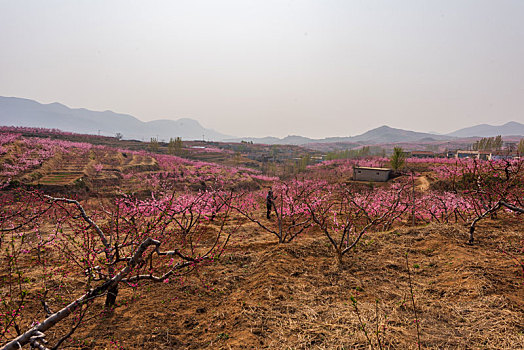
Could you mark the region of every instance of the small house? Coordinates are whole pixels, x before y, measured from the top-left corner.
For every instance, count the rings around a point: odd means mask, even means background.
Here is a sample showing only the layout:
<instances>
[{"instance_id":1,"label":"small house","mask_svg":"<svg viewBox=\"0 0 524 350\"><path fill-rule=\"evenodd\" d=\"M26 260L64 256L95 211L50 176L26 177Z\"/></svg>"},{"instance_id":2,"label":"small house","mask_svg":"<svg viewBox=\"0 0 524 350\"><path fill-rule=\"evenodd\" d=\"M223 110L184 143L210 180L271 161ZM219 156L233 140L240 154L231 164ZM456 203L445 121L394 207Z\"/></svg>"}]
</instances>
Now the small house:
<instances>
[{"instance_id":1,"label":"small house","mask_svg":"<svg viewBox=\"0 0 524 350\"><path fill-rule=\"evenodd\" d=\"M477 158L478 160L478 155L479 155L478 151L464 150L458 150L455 155L456 158L460 159L473 158Z\"/></svg>"},{"instance_id":2,"label":"small house","mask_svg":"<svg viewBox=\"0 0 524 350\"><path fill-rule=\"evenodd\" d=\"M518 159L518 152L514 151L506 150L497 150L499 151L494 151L492 154L492 160L505 160Z\"/></svg>"},{"instance_id":3,"label":"small house","mask_svg":"<svg viewBox=\"0 0 524 350\"><path fill-rule=\"evenodd\" d=\"M461 159L471 158L471 159L475 158L476 159L487 160L491 160L492 155L491 152L487 151L472 151L458 150L456 154L456 158Z\"/></svg>"},{"instance_id":4,"label":"small house","mask_svg":"<svg viewBox=\"0 0 524 350\"><path fill-rule=\"evenodd\" d=\"M387 182L390 177L391 169L385 168L365 167L361 167L355 166L353 169L353 180L360 181L366 181Z\"/></svg>"},{"instance_id":5,"label":"small house","mask_svg":"<svg viewBox=\"0 0 524 350\"><path fill-rule=\"evenodd\" d=\"M435 157L435 153L430 151L412 151L411 153L411 157L416 158L433 158Z\"/></svg>"},{"instance_id":6,"label":"small house","mask_svg":"<svg viewBox=\"0 0 524 350\"><path fill-rule=\"evenodd\" d=\"M491 160L492 158L492 152L488 151L479 151L478 159L485 160Z\"/></svg>"}]
</instances>

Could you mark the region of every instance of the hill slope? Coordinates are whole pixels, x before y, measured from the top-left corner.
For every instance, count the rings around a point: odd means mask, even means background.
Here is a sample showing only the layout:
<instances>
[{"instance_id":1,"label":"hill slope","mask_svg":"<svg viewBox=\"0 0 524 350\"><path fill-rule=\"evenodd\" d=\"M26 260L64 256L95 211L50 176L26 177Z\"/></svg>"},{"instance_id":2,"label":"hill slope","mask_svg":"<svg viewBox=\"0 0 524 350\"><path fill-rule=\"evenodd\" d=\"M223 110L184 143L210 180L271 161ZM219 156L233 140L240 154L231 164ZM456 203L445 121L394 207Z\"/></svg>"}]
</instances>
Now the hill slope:
<instances>
[{"instance_id":1,"label":"hill slope","mask_svg":"<svg viewBox=\"0 0 524 350\"><path fill-rule=\"evenodd\" d=\"M374 144L396 142L416 142L422 140L446 140L451 138L449 136L437 135L394 128L384 125L357 136L352 137L350 141L357 142L364 142L370 144Z\"/></svg>"},{"instance_id":2,"label":"hill slope","mask_svg":"<svg viewBox=\"0 0 524 350\"><path fill-rule=\"evenodd\" d=\"M206 140L219 141L231 137L203 127L195 120L187 118L175 120L157 120L149 122L144 122L130 115L117 113L110 111L101 112L84 109L73 109L58 103L42 104L32 100L12 97L0 97L0 124L8 126L19 126L52 128L79 133L94 134L100 133L104 135L113 136L117 133L121 133L127 139L141 139L148 140L152 137L157 137L161 140L168 140L175 137L181 137L186 140L202 139L203 135Z\"/></svg>"},{"instance_id":3,"label":"hill slope","mask_svg":"<svg viewBox=\"0 0 524 350\"><path fill-rule=\"evenodd\" d=\"M419 317L422 348L435 349L463 349L467 348L516 349L523 343L524 291L518 283L520 270L496 248L502 241L500 230L483 225L483 238L476 246L466 244L467 231L461 227L434 224L426 227L408 228L385 233L370 233L358 250L348 256L343 266L337 266L326 238L320 235L305 237L289 244L276 245L272 237L252 226L245 228L222 257L211 266L202 270L201 277L185 285L175 282L151 285L151 291L140 296L124 289L121 296L132 302L116 309L113 316L105 322L91 321L77 335L91 343L91 348L103 348L111 337L128 348L184 349L368 349L367 340L361 328L350 298L356 297L361 318L370 333L371 341L378 350L376 337L372 336L378 313L380 330L385 330L382 340L384 348L401 349L416 349L417 336L410 296L405 256L408 251L414 297ZM518 228L505 227L504 237L519 238Z\"/></svg>"},{"instance_id":4,"label":"hill slope","mask_svg":"<svg viewBox=\"0 0 524 350\"><path fill-rule=\"evenodd\" d=\"M482 124L474 126L460 129L446 135L460 137L493 137L498 135L505 136L524 135L524 124L512 121L505 124L499 126L495 126L487 124Z\"/></svg>"},{"instance_id":5,"label":"hill slope","mask_svg":"<svg viewBox=\"0 0 524 350\"><path fill-rule=\"evenodd\" d=\"M261 138L239 138L227 140L227 141L240 142L241 140L267 144L281 144L300 145L320 143L360 143L369 145L396 142L415 142L423 140L425 141L448 140L453 139L453 136L439 135L412 131L394 128L385 125L371 130L359 135L350 137L331 137L320 139L313 139L301 136L291 135L284 138L267 137Z\"/></svg>"}]
</instances>

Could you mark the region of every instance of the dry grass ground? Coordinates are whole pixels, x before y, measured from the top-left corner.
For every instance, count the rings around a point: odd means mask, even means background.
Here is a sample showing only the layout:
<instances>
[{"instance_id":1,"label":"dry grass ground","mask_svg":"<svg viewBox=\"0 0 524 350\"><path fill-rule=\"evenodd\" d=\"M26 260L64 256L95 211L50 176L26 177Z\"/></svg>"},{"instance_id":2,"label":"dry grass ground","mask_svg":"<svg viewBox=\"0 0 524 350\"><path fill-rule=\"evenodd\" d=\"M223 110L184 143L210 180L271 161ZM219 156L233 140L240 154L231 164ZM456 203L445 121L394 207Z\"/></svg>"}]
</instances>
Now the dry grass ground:
<instances>
[{"instance_id":1,"label":"dry grass ground","mask_svg":"<svg viewBox=\"0 0 524 350\"><path fill-rule=\"evenodd\" d=\"M369 234L357 250L347 255L342 266L337 265L326 238L313 233L288 244L276 245L275 239L253 226L244 226L219 261L202 268L184 284L172 279L169 283L144 285L136 292L124 288L119 296L120 304L111 315L96 316L101 309L99 304L91 308L95 316L79 329L68 346L85 349L204 349L368 349L369 345L349 297L355 296L362 319L374 348L379 348L373 331L379 322L382 348L403 349L417 349L417 334L410 297L406 259L407 252L420 324L421 346L427 349L522 349L524 342L524 288L521 269L498 249L512 242L521 242L523 238L522 220L504 223L485 221L479 229L478 242L472 246L466 244L467 231L464 227L432 224L426 227L404 228L388 232Z\"/></svg>"}]
</instances>

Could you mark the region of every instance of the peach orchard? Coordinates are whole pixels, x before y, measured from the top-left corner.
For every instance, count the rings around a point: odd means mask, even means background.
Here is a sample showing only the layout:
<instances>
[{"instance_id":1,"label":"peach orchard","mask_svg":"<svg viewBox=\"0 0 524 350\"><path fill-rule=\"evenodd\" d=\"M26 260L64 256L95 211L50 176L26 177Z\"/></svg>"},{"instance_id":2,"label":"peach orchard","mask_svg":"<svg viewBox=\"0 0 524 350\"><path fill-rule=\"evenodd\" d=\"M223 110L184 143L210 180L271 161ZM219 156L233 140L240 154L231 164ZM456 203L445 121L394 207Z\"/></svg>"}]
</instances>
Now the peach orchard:
<instances>
[{"instance_id":1,"label":"peach orchard","mask_svg":"<svg viewBox=\"0 0 524 350\"><path fill-rule=\"evenodd\" d=\"M151 189L148 196L125 193L109 198L76 198L50 195L31 186L18 186L12 180L38 167L57 153L101 151L106 152L138 152L59 140L24 137L19 132L0 133L0 156L11 159L0 164L0 235L1 283L0 294L0 341L5 349L18 349L27 345L40 349L57 348L81 326L91 310L111 310L118 301L119 291L125 288L138 289L152 283L183 283L185 277L206 265L211 269L215 260L220 258L241 226L249 222L275 236L275 244L291 244L304 235L324 235L332 248L334 261L342 265L367 232L389 230L398 226L423 225L431 222L463 224L469 228L470 236L465 238L472 244L483 234L475 229L481 220L488 217L495 219L511 216L518 220L524 211L524 160L489 161L436 159L428 160L408 159L407 166L413 170L384 184L378 185L342 180L358 161L332 161L309 167L306 172L293 177L277 179L248 168L237 168L193 161L173 156L137 151L155 159L161 167L159 171L144 173L127 172L124 177L137 178ZM417 169L425 169L436 177L435 185L424 191L416 190L414 181L418 176ZM504 250L524 270L524 244ZM271 210L274 218L266 220L266 192L271 185L275 195ZM46 331L59 324L67 324L59 338L46 339ZM358 160L360 165L385 165L385 158Z\"/></svg>"}]
</instances>

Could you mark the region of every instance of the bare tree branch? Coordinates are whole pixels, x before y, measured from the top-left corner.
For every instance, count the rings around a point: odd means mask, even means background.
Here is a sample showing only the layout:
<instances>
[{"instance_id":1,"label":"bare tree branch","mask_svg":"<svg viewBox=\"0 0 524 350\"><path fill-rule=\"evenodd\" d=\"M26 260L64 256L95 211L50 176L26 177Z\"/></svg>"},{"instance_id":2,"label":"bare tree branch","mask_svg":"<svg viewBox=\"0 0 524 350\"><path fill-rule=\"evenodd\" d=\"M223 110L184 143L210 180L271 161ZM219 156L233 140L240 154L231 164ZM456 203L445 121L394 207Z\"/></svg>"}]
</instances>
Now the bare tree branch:
<instances>
[{"instance_id":1,"label":"bare tree branch","mask_svg":"<svg viewBox=\"0 0 524 350\"><path fill-rule=\"evenodd\" d=\"M46 319L41 323L35 326L3 346L0 350L11 350L20 349L21 347L30 343L33 336L39 332L43 333L54 326L59 322L63 320L88 301L99 296L103 296L103 293L115 286L127 276L138 263L140 259L148 247L153 245L158 247L160 242L151 238L148 238L142 242L124 268L117 274L103 284L90 290L86 293Z\"/></svg>"},{"instance_id":2,"label":"bare tree branch","mask_svg":"<svg viewBox=\"0 0 524 350\"><path fill-rule=\"evenodd\" d=\"M64 198L58 198L47 195L44 195L45 198L49 199L54 202L63 202L75 205L78 209L83 219L92 227L93 227L99 236L106 250L110 250L111 248L106 236L100 228L87 214L82 206L78 201L70 199ZM109 253L109 251L106 252Z\"/></svg>"},{"instance_id":3,"label":"bare tree branch","mask_svg":"<svg viewBox=\"0 0 524 350\"><path fill-rule=\"evenodd\" d=\"M498 211L503 207L505 207L511 210L520 214L524 213L524 208L521 208L501 200L496 203L493 207L489 208L483 213L477 216L471 223L469 233L470 233L469 244L472 244L474 241L474 233L478 222L488 216Z\"/></svg>"}]
</instances>

